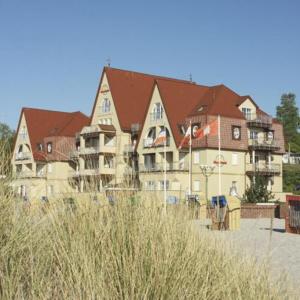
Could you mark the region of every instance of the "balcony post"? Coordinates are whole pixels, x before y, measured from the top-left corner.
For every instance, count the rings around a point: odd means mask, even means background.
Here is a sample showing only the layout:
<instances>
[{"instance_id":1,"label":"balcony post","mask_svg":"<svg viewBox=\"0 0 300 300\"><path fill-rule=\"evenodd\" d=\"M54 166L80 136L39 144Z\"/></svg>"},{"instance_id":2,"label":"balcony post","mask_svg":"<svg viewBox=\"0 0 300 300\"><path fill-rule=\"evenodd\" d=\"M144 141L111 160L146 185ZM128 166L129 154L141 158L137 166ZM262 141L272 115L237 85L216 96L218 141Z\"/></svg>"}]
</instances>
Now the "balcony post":
<instances>
[{"instance_id":1,"label":"balcony post","mask_svg":"<svg viewBox=\"0 0 300 300\"><path fill-rule=\"evenodd\" d=\"M256 169L255 162L255 151L253 148L252 153L252 161L254 174L253 177L253 182L255 185L255 170L256 172L255 167Z\"/></svg>"},{"instance_id":2,"label":"balcony post","mask_svg":"<svg viewBox=\"0 0 300 300\"><path fill-rule=\"evenodd\" d=\"M80 191L82 194L84 186L84 182L82 178L80 180Z\"/></svg>"}]
</instances>

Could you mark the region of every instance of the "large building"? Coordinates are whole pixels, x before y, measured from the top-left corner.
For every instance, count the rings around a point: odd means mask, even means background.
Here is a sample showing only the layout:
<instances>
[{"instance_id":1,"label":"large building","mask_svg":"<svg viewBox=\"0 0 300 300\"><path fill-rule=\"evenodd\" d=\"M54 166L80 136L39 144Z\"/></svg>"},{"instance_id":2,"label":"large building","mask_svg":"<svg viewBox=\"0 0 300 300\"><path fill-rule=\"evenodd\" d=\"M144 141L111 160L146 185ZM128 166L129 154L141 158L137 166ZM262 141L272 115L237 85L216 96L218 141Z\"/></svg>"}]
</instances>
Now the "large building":
<instances>
[{"instance_id":1,"label":"large building","mask_svg":"<svg viewBox=\"0 0 300 300\"><path fill-rule=\"evenodd\" d=\"M75 149L75 134L84 126L89 123L89 118L84 115L80 112L69 113L29 108L23 108L21 112L17 131L15 139L14 151L12 159L12 164L15 177L13 184L16 193L21 196L29 199L38 198L50 198L67 194L76 190L69 181L69 177L76 165L70 158L70 152Z\"/></svg>"},{"instance_id":2,"label":"large building","mask_svg":"<svg viewBox=\"0 0 300 300\"><path fill-rule=\"evenodd\" d=\"M284 152L284 139L282 125L270 116L262 111L250 96L241 96L222 84L210 87L186 81L105 67L103 70L89 123L86 118L77 123L78 134L74 135L74 149L68 149L69 153L68 164L72 166L69 172L60 173L77 192L97 191L101 192L110 187L134 187L160 194L166 186L167 194L183 199L190 189L193 194L203 193L210 197L218 193L218 168L215 163L219 160L218 153L218 137L208 135L201 139L192 138L191 155L188 146L179 147L189 125L192 124L192 133L220 117L221 128L222 180L222 194L228 194L233 190L239 195L243 195L246 188L257 175L266 177L269 189L280 199L282 195L282 156ZM163 131L167 133L166 144L157 142ZM23 116L17 134L21 136ZM16 146L16 156L19 150L18 140ZM18 163L13 158L16 171ZM22 161L22 171L27 168ZM34 148L39 143L36 139L34 143ZM165 168L167 172L166 181L164 174ZM191 161L191 177L189 174ZM47 145L46 139L43 145ZM37 167L37 163L31 165Z\"/></svg>"},{"instance_id":3,"label":"large building","mask_svg":"<svg viewBox=\"0 0 300 300\"><path fill-rule=\"evenodd\" d=\"M268 189L279 197L282 192L282 155L284 151L284 141L282 125L261 110L250 96L241 96L224 85L210 87L199 85L193 82L150 75L106 67L103 71L96 96L90 124L81 130L76 157L79 167L74 176L80 191L87 191L92 183L100 192L106 187L137 185L146 190L163 191L165 184L169 194L183 198L191 185L193 194L207 191L209 197L217 193L218 179L215 163L218 153L218 141L216 136L207 136L201 140L192 139L192 158L187 146L180 149L179 145L191 121L194 133L198 128L216 119L220 114L221 122L221 135L222 157L225 163L222 167L222 193L227 194L233 189L241 196L254 177L259 175L267 177ZM164 129L167 133L166 149L162 143L154 143ZM209 172L207 180L202 171L206 165ZM189 178L189 164L192 159L192 176ZM167 181L164 180L165 159L167 171Z\"/></svg>"}]
</instances>

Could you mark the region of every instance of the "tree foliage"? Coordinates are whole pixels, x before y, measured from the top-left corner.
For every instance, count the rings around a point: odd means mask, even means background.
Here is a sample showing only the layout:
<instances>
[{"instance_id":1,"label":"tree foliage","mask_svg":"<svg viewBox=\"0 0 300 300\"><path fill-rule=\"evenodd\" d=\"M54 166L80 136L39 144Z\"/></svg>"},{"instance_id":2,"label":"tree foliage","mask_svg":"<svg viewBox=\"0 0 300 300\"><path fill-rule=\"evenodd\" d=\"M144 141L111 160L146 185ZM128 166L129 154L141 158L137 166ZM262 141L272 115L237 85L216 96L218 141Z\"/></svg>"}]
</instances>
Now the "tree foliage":
<instances>
[{"instance_id":1,"label":"tree foliage","mask_svg":"<svg viewBox=\"0 0 300 300\"><path fill-rule=\"evenodd\" d=\"M13 149L15 131L10 128L7 124L3 123L0 122L0 141L1 161L2 159L0 171L0 176L7 175L11 172L11 163L10 161Z\"/></svg>"},{"instance_id":2,"label":"tree foliage","mask_svg":"<svg viewBox=\"0 0 300 300\"><path fill-rule=\"evenodd\" d=\"M12 148L14 139L15 131L10 128L7 124L3 123L0 122L0 140L1 144L7 143L10 147L11 148Z\"/></svg>"},{"instance_id":3,"label":"tree foliage","mask_svg":"<svg viewBox=\"0 0 300 300\"><path fill-rule=\"evenodd\" d=\"M300 122L299 114L299 110L296 104L296 95L292 93L288 93L281 96L281 105L277 106L276 111L276 115L278 120L283 124L285 140L287 144L290 143L291 148L292 152L300 152L300 135L298 131Z\"/></svg>"},{"instance_id":4,"label":"tree foliage","mask_svg":"<svg viewBox=\"0 0 300 300\"><path fill-rule=\"evenodd\" d=\"M265 177L261 176L255 176L255 181L253 180L250 186L247 187L243 196L243 201L250 203L267 202L272 199L274 199L274 196L271 191L268 191L267 186L267 180Z\"/></svg>"}]
</instances>

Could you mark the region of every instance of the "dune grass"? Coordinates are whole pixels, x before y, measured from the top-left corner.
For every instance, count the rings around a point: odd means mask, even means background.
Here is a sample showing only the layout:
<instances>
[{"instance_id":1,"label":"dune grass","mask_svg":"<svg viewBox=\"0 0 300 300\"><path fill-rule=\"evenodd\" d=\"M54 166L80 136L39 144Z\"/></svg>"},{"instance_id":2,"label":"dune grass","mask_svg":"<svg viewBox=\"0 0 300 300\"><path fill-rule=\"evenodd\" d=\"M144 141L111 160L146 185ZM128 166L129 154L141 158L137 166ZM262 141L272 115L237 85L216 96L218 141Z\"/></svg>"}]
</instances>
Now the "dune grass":
<instances>
[{"instance_id":1,"label":"dune grass","mask_svg":"<svg viewBox=\"0 0 300 300\"><path fill-rule=\"evenodd\" d=\"M142 201L134 204L125 197L120 196L116 205L111 206L107 203L97 204L93 202L77 203L75 198L76 210L60 201L32 209L24 206L22 202L14 198L8 187L9 178L0 180L0 299L7 299L280 299L289 297L288 292L282 289L283 284L275 283L271 285L266 267L258 266L251 259L239 256L217 238L212 236L209 231L198 231L188 216L185 206L180 206L176 209L169 209L166 215L156 206L147 205Z\"/></svg>"}]
</instances>

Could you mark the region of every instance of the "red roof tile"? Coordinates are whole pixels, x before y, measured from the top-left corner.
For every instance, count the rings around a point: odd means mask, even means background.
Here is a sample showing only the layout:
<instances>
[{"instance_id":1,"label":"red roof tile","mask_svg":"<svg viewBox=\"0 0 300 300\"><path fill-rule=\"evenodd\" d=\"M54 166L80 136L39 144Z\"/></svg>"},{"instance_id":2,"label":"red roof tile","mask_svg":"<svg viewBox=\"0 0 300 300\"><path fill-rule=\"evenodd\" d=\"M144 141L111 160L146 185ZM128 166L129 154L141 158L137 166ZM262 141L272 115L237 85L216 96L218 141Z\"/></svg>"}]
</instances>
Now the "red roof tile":
<instances>
[{"instance_id":1,"label":"red roof tile","mask_svg":"<svg viewBox=\"0 0 300 300\"><path fill-rule=\"evenodd\" d=\"M83 126L87 126L89 123L89 118L79 111L70 113L66 112L53 111L40 109L30 108L23 108L21 114L22 117L23 113L26 120L28 132L34 157L37 160L45 159L44 155L36 150L38 143L43 143L43 139L47 137L54 136L74 137L75 139L75 134L81 130Z\"/></svg>"},{"instance_id":2,"label":"red roof tile","mask_svg":"<svg viewBox=\"0 0 300 300\"><path fill-rule=\"evenodd\" d=\"M135 123L143 124L147 113L155 84L158 86L175 141L178 146L182 138L177 125L184 122L188 118L197 115L220 115L226 117L241 119L246 119L238 107L244 100L249 99L258 107L252 99L248 96L241 96L236 93L224 85L219 85L210 87L199 85L189 81L181 80L135 72L105 67L102 74L106 73L118 117L122 130L126 131L130 130L131 125ZM96 101L94 107L95 110Z\"/></svg>"}]
</instances>

